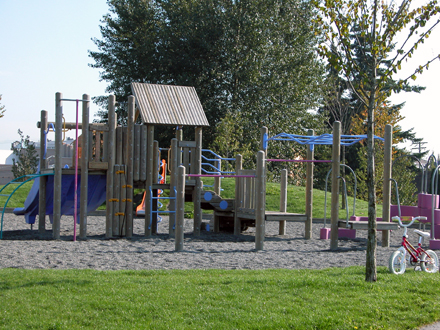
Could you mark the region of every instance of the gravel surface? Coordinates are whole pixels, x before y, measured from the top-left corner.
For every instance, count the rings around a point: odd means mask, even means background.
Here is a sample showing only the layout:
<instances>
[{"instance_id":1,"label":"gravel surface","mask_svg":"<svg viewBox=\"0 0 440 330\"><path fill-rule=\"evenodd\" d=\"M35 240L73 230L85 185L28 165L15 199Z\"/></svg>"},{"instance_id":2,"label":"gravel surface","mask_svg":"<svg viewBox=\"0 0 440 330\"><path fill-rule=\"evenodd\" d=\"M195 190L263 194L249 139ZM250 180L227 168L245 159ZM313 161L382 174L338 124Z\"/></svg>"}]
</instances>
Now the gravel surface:
<instances>
[{"instance_id":1,"label":"gravel surface","mask_svg":"<svg viewBox=\"0 0 440 330\"><path fill-rule=\"evenodd\" d=\"M3 230L3 239L1 243L0 268L12 267L32 269L48 268L63 269L90 269L107 270L130 269L251 269L285 268L290 269L319 269L331 267L343 267L355 265L365 265L366 256L367 232L358 230L356 239L340 239L338 251L330 251L330 241L318 239L322 223L313 223L313 238L309 240L304 239L304 223L287 223L286 235L278 236L278 222L267 222L264 250L256 252L254 240L255 228L250 228L238 236L226 233L218 233L203 231L200 236L193 236L193 220L185 219L184 252L175 252L175 240L168 235L168 218L164 216L158 227L158 234L148 238L144 236L144 218L134 218L134 234L132 239L119 238L105 239L105 216L89 216L87 225L88 239L73 241L73 217L63 216L61 220L61 240L52 240L51 225L47 219L47 233L39 235L36 222L33 230L25 223L24 218L6 213L4 217ZM381 248L382 233L378 232L377 265L387 267L390 254L399 247L403 229L391 232L391 247ZM410 229L410 239L413 243L418 238ZM79 234L79 225L76 232Z\"/></svg>"}]
</instances>

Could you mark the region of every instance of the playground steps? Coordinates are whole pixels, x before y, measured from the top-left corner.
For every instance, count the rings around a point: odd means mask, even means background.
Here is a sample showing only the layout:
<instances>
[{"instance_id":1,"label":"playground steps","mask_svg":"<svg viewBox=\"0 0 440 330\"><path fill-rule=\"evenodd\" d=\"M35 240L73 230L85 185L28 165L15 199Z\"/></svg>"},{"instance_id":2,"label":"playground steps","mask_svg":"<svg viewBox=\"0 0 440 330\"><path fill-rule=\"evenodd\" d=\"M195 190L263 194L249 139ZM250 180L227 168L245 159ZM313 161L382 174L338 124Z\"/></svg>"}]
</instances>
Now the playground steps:
<instances>
[{"instance_id":1,"label":"playground steps","mask_svg":"<svg viewBox=\"0 0 440 330\"><path fill-rule=\"evenodd\" d=\"M216 212L233 212L234 208L234 199L226 199L219 196L216 193L212 191L202 191L201 201L202 207L202 209L214 210Z\"/></svg>"}]
</instances>

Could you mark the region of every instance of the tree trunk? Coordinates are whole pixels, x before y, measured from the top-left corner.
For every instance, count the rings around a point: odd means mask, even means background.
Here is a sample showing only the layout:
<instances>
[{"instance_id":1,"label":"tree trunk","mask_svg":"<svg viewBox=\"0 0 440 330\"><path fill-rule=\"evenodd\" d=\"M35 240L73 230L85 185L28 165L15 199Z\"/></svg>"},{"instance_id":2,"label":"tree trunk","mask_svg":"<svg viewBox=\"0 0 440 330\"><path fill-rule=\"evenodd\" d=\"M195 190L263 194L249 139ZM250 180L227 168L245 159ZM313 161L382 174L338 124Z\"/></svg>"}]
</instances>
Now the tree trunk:
<instances>
[{"instance_id":1,"label":"tree trunk","mask_svg":"<svg viewBox=\"0 0 440 330\"><path fill-rule=\"evenodd\" d=\"M347 206L345 202L345 193L348 189L346 185L346 190L342 189L341 190L340 189L342 198L341 205L341 209L345 210ZM346 164L345 155L345 146L346 145L342 146L342 151L341 164ZM341 175L344 180L346 179L345 171L345 167L343 167L342 170ZM342 185L342 181L341 179L341 183Z\"/></svg>"},{"instance_id":2,"label":"tree trunk","mask_svg":"<svg viewBox=\"0 0 440 330\"><path fill-rule=\"evenodd\" d=\"M366 262L366 282L373 282L377 281L377 275L376 254L377 244L376 203L376 191L374 155L374 116L377 81L376 80L377 55L373 48L371 53L372 57L371 64L370 93L368 103L367 136L367 177L368 199L368 236ZM375 0L374 2L372 27L370 45L374 45L376 40L376 17L378 0Z\"/></svg>"},{"instance_id":3,"label":"tree trunk","mask_svg":"<svg viewBox=\"0 0 440 330\"><path fill-rule=\"evenodd\" d=\"M374 148L374 92L371 98L373 103L371 105L371 99L368 108L367 135L367 177L368 199L368 240L367 245L366 268L366 281L370 282L374 282L377 280L376 259L377 235L376 212L376 196L375 173L375 168L374 159L375 161Z\"/></svg>"}]
</instances>

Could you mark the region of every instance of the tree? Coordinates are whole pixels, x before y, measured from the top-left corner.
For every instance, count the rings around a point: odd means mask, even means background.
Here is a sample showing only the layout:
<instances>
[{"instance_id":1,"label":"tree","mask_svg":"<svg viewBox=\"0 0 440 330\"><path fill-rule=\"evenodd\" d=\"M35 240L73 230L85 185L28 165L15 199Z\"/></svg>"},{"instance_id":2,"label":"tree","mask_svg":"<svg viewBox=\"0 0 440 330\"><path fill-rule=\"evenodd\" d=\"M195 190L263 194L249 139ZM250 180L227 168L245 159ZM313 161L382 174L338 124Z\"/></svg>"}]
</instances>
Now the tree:
<instances>
[{"instance_id":1,"label":"tree","mask_svg":"<svg viewBox=\"0 0 440 330\"><path fill-rule=\"evenodd\" d=\"M433 29L440 21L436 17L440 10L436 0L428 1L426 5L412 8L412 0L392 1L366 0L327 0L316 2L321 14L317 21L324 29L327 42L320 46L320 51L345 79L350 85L352 91L367 109L367 154L368 216L368 236L366 270L366 281L377 281L376 260L376 188L374 147L375 117L378 107L390 96L392 91L399 92L407 86L409 78L416 79L416 74L422 73L434 59L414 69L414 74L405 79L401 79L392 89L386 87L389 77L400 70L406 59L412 56L416 49L431 34ZM365 66L360 66L355 59L357 50L361 50L365 58ZM353 31L357 31L357 39L359 47L353 48L351 40ZM378 68L383 68L383 74L377 75ZM396 45L399 36L403 42ZM391 58L387 57L393 50L394 54ZM337 45L336 49L331 48L332 44ZM355 86L354 81L360 82Z\"/></svg>"},{"instance_id":2,"label":"tree","mask_svg":"<svg viewBox=\"0 0 440 330\"><path fill-rule=\"evenodd\" d=\"M20 141L17 141L12 144L11 149L16 157L13 160L12 171L15 179L16 178L29 174L33 174L36 173L38 164L38 159L34 144L29 140L29 136L24 137L23 132L18 128L18 133L20 137Z\"/></svg>"},{"instance_id":3,"label":"tree","mask_svg":"<svg viewBox=\"0 0 440 330\"><path fill-rule=\"evenodd\" d=\"M118 100L124 100L131 93L130 82L138 82L194 86L199 96L211 127L204 131L204 142L209 146L219 134L215 130L226 114L233 118L240 118L244 133L240 140L243 144L250 143L254 151L258 143L260 126L267 125L274 132L287 128L303 132L305 128L313 123L307 111L315 106L320 95L320 81L322 74L322 66L316 55L316 46L319 39L313 34L311 18L316 14L309 1L295 0L242 0L238 1L220 0L108 0L110 13L103 18L101 28L102 39L93 39L99 50L88 53L95 63L90 66L101 69L101 78L109 82L106 92L115 93ZM171 132L158 127L158 133L168 144ZM119 119L125 118L122 102L118 109ZM99 98L98 102L105 102L104 98Z\"/></svg>"},{"instance_id":4,"label":"tree","mask_svg":"<svg viewBox=\"0 0 440 330\"><path fill-rule=\"evenodd\" d=\"M4 113L6 110L4 105L0 105L0 117L1 119L4 115ZM2 97L1 93L0 96L0 102L2 98Z\"/></svg>"}]
</instances>

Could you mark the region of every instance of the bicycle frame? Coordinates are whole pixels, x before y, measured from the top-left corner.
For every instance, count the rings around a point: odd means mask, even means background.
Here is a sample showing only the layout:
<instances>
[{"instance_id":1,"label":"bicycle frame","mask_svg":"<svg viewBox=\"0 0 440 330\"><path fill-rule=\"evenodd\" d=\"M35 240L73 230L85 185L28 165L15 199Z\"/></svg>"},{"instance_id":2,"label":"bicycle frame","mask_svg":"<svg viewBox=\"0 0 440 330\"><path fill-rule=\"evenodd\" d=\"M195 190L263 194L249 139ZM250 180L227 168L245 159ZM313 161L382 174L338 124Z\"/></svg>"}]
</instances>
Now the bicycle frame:
<instances>
[{"instance_id":1,"label":"bicycle frame","mask_svg":"<svg viewBox=\"0 0 440 330\"><path fill-rule=\"evenodd\" d=\"M408 235L404 235L402 241L402 247L410 254L411 258L410 262L414 263L418 263L420 260L420 256L425 253L428 257L430 259L429 255L426 252L422 247L421 245L421 241L419 238L418 247L416 248L408 241L407 236Z\"/></svg>"}]
</instances>

